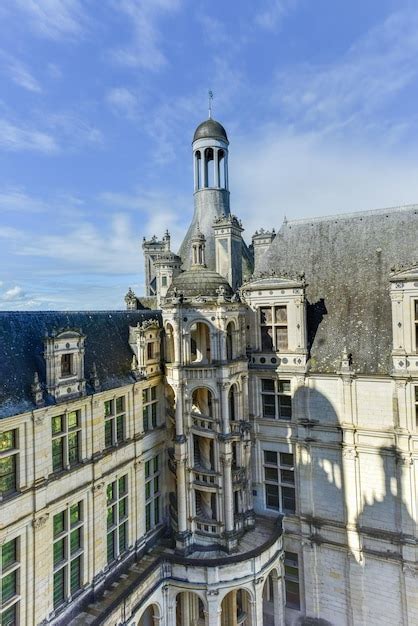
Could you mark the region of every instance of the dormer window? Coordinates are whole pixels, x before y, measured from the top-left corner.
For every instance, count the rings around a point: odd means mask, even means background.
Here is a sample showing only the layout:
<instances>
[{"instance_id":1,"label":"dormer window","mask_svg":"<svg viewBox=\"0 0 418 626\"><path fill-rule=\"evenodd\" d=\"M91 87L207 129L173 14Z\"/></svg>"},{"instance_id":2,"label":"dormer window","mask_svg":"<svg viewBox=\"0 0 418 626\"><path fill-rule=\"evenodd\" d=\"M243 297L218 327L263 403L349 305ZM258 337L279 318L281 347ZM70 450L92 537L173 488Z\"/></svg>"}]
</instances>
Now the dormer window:
<instances>
[{"instance_id":1,"label":"dormer window","mask_svg":"<svg viewBox=\"0 0 418 626\"><path fill-rule=\"evenodd\" d=\"M279 305L281 306L261 307L260 312L261 344L262 351L286 351L288 348L288 326L287 305Z\"/></svg>"},{"instance_id":2,"label":"dormer window","mask_svg":"<svg viewBox=\"0 0 418 626\"><path fill-rule=\"evenodd\" d=\"M68 377L73 375L73 354L67 353L68 354L63 354L61 358L61 377Z\"/></svg>"},{"instance_id":3,"label":"dormer window","mask_svg":"<svg viewBox=\"0 0 418 626\"><path fill-rule=\"evenodd\" d=\"M147 343L147 360L153 360L154 358L154 344L152 343Z\"/></svg>"}]
</instances>

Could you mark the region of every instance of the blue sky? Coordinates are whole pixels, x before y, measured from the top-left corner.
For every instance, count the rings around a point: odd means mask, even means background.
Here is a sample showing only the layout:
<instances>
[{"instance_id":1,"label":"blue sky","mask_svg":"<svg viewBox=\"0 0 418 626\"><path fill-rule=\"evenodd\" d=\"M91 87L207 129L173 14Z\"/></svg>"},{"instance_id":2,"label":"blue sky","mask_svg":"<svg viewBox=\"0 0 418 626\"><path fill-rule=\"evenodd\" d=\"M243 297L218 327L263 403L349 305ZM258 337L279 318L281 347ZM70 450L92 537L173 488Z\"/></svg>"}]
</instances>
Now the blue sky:
<instances>
[{"instance_id":1,"label":"blue sky","mask_svg":"<svg viewBox=\"0 0 418 626\"><path fill-rule=\"evenodd\" d=\"M141 237L171 231L175 248L179 244L193 211L191 141L195 126L207 116L207 89L215 91L214 116L226 126L230 140L231 210L243 220L247 241L258 227L279 227L285 214L289 219L392 206L418 202L418 3L399 0L185 0L1 0L0 9L0 309L87 309L124 308L123 297L129 285L139 294L143 291Z\"/></svg>"}]
</instances>

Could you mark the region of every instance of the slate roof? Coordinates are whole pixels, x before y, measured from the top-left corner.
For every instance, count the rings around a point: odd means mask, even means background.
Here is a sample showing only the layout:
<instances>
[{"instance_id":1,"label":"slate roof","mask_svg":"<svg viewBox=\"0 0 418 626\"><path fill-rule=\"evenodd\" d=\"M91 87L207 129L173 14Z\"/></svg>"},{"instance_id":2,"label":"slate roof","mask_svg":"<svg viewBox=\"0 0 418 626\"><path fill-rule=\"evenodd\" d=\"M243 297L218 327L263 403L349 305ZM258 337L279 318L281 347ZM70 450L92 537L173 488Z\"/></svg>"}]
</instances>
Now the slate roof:
<instances>
[{"instance_id":1,"label":"slate roof","mask_svg":"<svg viewBox=\"0 0 418 626\"><path fill-rule=\"evenodd\" d=\"M317 372L335 372L339 369L343 348L352 353L353 371L369 374L388 374L391 370L392 333L391 302L389 295L391 268L410 268L418 263L418 204L404 207L354 213L328 217L289 221L283 224L275 239L260 261L260 270L268 274L273 269L277 275L293 276L304 273L307 285L306 293L308 302L308 335L311 345L310 369Z\"/></svg>"},{"instance_id":2,"label":"slate roof","mask_svg":"<svg viewBox=\"0 0 418 626\"><path fill-rule=\"evenodd\" d=\"M45 362L43 356L45 335L66 327L81 329L86 336L85 345L85 378L89 380L95 362L102 391L134 382L130 372L133 353L129 345L129 326L134 326L146 319L161 319L160 311L104 311L58 312L54 311L40 312L0 312L0 418L14 415L36 408L31 394L31 386L35 372L38 372L41 383L45 383ZM87 384L87 393L92 393L92 388Z\"/></svg>"}]
</instances>

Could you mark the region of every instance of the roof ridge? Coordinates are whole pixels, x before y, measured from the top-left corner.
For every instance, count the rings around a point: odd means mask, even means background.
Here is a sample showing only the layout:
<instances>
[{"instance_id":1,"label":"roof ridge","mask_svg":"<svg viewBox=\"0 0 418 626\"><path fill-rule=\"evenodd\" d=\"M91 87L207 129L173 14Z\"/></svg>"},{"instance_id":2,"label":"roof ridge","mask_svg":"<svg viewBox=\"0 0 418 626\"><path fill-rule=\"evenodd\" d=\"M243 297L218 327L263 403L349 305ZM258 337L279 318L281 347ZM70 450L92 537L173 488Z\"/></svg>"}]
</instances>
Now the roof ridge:
<instances>
[{"instance_id":1,"label":"roof ridge","mask_svg":"<svg viewBox=\"0 0 418 626\"><path fill-rule=\"evenodd\" d=\"M402 205L391 207L358 211L322 216L317 216L309 218L305 218L290 220L286 220L283 225L309 224L310 223L334 220L340 220L357 218L361 218L364 216L382 215L386 213L396 213L414 210L418 211L418 204L409 204L405 205Z\"/></svg>"}]
</instances>

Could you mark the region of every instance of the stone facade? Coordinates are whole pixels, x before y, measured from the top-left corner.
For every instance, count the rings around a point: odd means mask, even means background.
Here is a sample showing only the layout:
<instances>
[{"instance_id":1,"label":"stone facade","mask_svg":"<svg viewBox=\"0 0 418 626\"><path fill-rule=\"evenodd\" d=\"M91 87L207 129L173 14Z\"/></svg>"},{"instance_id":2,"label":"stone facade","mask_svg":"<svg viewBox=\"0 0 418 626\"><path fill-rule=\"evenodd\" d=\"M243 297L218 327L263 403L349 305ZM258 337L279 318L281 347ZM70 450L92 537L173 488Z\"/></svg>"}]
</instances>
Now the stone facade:
<instances>
[{"instance_id":1,"label":"stone facade","mask_svg":"<svg viewBox=\"0 0 418 626\"><path fill-rule=\"evenodd\" d=\"M347 626L418 623L417 559L418 409L418 208L410 207L327 218L285 222L278 232L257 231L250 250L243 241L241 223L229 212L228 139L221 124L209 119L198 127L193 141L195 214L178 256L170 251L170 235L145 241L146 296L154 298L159 310L147 311L130 289L126 298L127 312L0 313L0 344L3 356L0 368L0 544L3 566L2 624L42 624L160 626L274 626L304 624Z\"/></svg>"}]
</instances>

